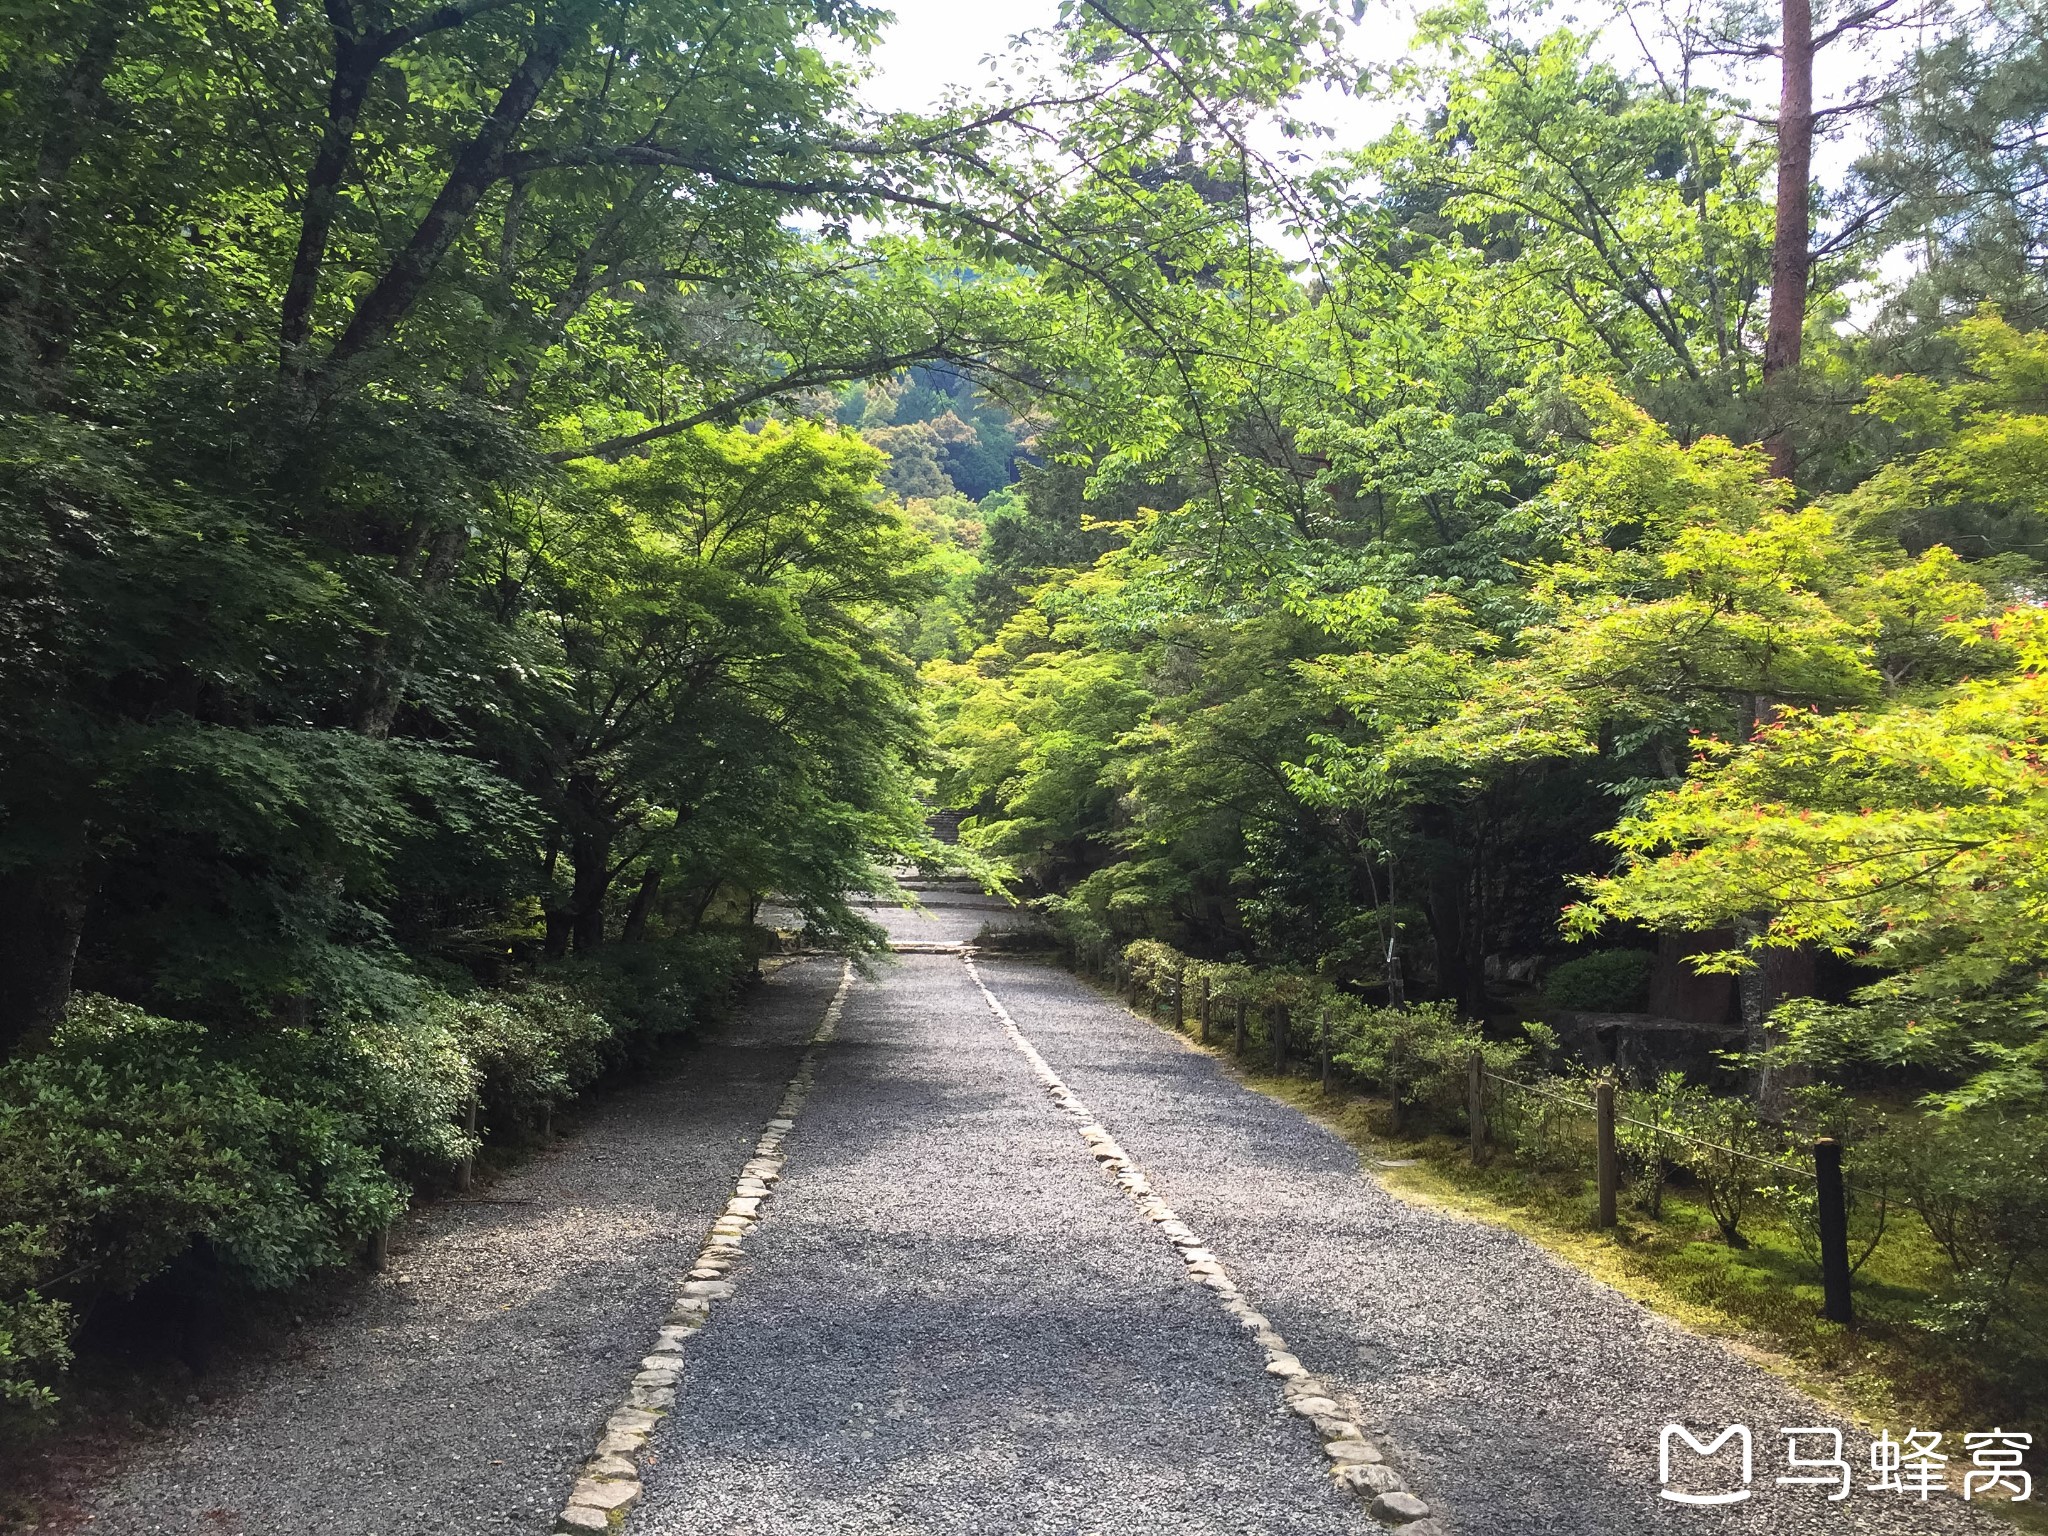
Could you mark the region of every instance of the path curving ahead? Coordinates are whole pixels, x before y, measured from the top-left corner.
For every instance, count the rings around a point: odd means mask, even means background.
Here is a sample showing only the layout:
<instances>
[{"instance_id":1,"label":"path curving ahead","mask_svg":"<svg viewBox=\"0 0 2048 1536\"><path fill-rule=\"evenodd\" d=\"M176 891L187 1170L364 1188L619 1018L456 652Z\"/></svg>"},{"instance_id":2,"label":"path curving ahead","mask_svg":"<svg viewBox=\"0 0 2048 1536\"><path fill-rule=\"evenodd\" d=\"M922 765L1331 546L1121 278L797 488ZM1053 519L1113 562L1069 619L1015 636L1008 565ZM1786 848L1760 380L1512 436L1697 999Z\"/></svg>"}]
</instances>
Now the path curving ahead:
<instances>
[{"instance_id":1,"label":"path curving ahead","mask_svg":"<svg viewBox=\"0 0 2048 1536\"><path fill-rule=\"evenodd\" d=\"M1863 1488L1862 1435L1848 1436L1857 1491L1839 1504L1812 1488L1782 1488L1782 1427L1830 1422L1778 1380L1571 1271L1515 1235L1400 1203L1360 1171L1355 1152L1293 1110L1242 1088L1212 1060L1044 963L910 953L851 985L805 1067L805 1048L842 979L839 963L813 959L780 972L726 1039L610 1104L576 1140L489 1192L502 1205L437 1208L409 1228L393 1276L309 1336L306 1360L274 1363L108 1481L93 1503L93 1531L335 1536L549 1531L571 1497L617 1504L635 1535L894 1532L926 1534L1371 1533L1373 1487L1401 1482L1430 1507L1430 1524L1463 1536L1984 1532L2008 1529L1951 1498L1923 1505ZM1757 1450L1751 1499L1690 1510L1657 1498L1657 1434L1674 1419L1704 1430L1747 1423ZM1333 1479L1316 1415L1363 1424L1351 1489ZM965 911L890 921L921 940L983 920ZM604 1439L599 1480L577 1476ZM570 1529L606 1528L587 1506Z\"/></svg>"}]
</instances>

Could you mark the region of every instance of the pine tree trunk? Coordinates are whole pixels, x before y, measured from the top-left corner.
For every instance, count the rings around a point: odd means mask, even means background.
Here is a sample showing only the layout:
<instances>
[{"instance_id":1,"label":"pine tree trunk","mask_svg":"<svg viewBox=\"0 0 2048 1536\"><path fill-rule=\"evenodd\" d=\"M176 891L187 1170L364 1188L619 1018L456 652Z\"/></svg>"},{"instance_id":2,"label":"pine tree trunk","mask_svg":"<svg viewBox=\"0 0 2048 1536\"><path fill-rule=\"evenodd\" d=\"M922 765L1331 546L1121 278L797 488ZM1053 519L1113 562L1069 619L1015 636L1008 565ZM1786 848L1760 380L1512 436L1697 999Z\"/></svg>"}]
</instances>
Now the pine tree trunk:
<instances>
[{"instance_id":1,"label":"pine tree trunk","mask_svg":"<svg viewBox=\"0 0 2048 1536\"><path fill-rule=\"evenodd\" d=\"M1765 382L1797 370L1801 363L1811 261L1811 220L1810 193L1813 125L1813 75L1814 53L1811 0L1782 0L1781 91L1778 130L1778 157L1770 303L1763 366ZM1785 426L1781 423L1766 441L1776 475L1789 480L1796 468L1796 454Z\"/></svg>"}]
</instances>

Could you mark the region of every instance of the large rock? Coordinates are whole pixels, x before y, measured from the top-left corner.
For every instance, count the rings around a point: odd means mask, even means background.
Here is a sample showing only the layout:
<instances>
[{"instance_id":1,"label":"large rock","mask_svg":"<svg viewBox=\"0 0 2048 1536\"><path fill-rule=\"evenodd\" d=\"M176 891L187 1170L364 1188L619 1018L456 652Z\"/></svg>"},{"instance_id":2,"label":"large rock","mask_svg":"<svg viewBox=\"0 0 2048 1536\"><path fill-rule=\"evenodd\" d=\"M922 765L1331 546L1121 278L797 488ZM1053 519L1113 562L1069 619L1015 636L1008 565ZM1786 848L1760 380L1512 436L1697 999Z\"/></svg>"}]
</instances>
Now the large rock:
<instances>
[{"instance_id":1,"label":"large rock","mask_svg":"<svg viewBox=\"0 0 2048 1536\"><path fill-rule=\"evenodd\" d=\"M1370 1504L1370 1512L1376 1517L1389 1523L1406 1524L1428 1518L1431 1508L1419 1497L1402 1489L1380 1493Z\"/></svg>"},{"instance_id":2,"label":"large rock","mask_svg":"<svg viewBox=\"0 0 2048 1536\"><path fill-rule=\"evenodd\" d=\"M1324 1447L1325 1454L1337 1465L1353 1465L1376 1464L1382 1461L1382 1452L1360 1438L1341 1438L1328 1441ZM1351 1429L1356 1433L1355 1426L1346 1425Z\"/></svg>"},{"instance_id":3,"label":"large rock","mask_svg":"<svg viewBox=\"0 0 2048 1536\"><path fill-rule=\"evenodd\" d=\"M1375 1463L1344 1463L1333 1466L1333 1473L1339 1483L1363 1495L1374 1495L1385 1497L1391 1494L1399 1496L1400 1477L1390 1467ZM1376 1497L1373 1512L1379 1513Z\"/></svg>"},{"instance_id":4,"label":"large rock","mask_svg":"<svg viewBox=\"0 0 2048 1536\"><path fill-rule=\"evenodd\" d=\"M627 1508L637 1501L641 1493L641 1484L635 1479L597 1479L587 1478L578 1480L571 1492L569 1505L608 1511Z\"/></svg>"}]
</instances>

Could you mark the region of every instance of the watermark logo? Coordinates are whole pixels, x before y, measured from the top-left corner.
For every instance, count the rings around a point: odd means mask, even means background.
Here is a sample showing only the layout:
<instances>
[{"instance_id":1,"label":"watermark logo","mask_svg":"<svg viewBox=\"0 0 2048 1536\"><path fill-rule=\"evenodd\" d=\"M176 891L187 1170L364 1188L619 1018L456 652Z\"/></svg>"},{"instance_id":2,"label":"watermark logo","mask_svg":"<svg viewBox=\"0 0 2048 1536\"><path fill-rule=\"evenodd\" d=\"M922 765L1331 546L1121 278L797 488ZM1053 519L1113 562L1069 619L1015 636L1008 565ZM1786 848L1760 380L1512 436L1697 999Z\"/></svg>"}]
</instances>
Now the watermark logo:
<instances>
[{"instance_id":1,"label":"watermark logo","mask_svg":"<svg viewBox=\"0 0 2048 1536\"><path fill-rule=\"evenodd\" d=\"M1848 1498L1852 1490L1853 1472L1843 1453L1843 1434L1838 1428L1809 1426L1781 1428L1780 1433L1786 1440L1785 1457L1787 1466L1805 1475L1781 1475L1775 1480L1779 1486L1803 1486L1830 1487L1829 1500L1835 1502ZM1826 1447L1826 1456L1804 1454L1817 1449L1823 1442Z\"/></svg>"},{"instance_id":2,"label":"watermark logo","mask_svg":"<svg viewBox=\"0 0 2048 1536\"><path fill-rule=\"evenodd\" d=\"M1727 1506L1750 1499L1755 1475L1753 1435L1746 1424L1726 1425L1708 1439L1682 1424L1665 1424L1659 1438L1658 1473L1661 1499L1692 1506ZM1865 1492L1895 1494L1925 1502L1936 1493L1951 1492L1944 1432L1912 1428L1899 1440L1887 1428L1868 1443L1867 1461L1873 1479L1860 1485ZM1999 1428L1960 1436L1971 1465L1963 1473L1960 1492L1965 1500L1999 1496L2010 1502L2030 1501L2033 1484L2025 1463L2033 1435ZM1786 1472L1773 1480L1778 1487L1825 1489L1829 1502L1845 1501L1857 1487L1841 1430L1826 1426L1780 1427ZM1692 1453L1674 1470L1674 1447Z\"/></svg>"},{"instance_id":3,"label":"watermark logo","mask_svg":"<svg viewBox=\"0 0 2048 1536\"><path fill-rule=\"evenodd\" d=\"M1893 1440L1887 1429L1870 1445L1870 1466L1878 1480L1865 1486L1872 1491L1892 1491L1918 1495L1920 1501L1925 1503L1932 1492L1946 1489L1945 1467L1948 1457L1937 1450L1944 1438L1940 1432L1912 1429L1903 1444Z\"/></svg>"},{"instance_id":4,"label":"watermark logo","mask_svg":"<svg viewBox=\"0 0 2048 1536\"><path fill-rule=\"evenodd\" d=\"M1659 1463L1660 1497L1676 1503L1698 1506L1718 1506L1738 1503L1751 1497L1752 1489L1748 1486L1753 1478L1753 1442L1749 1427L1740 1424L1728 1426L1710 1442L1702 1442L1684 1425L1666 1424L1660 1438ZM1732 1439L1740 1445L1740 1487L1709 1493L1692 1492L1671 1487L1673 1441L1681 1441L1701 1459L1713 1459Z\"/></svg>"},{"instance_id":5,"label":"watermark logo","mask_svg":"<svg viewBox=\"0 0 2048 1536\"><path fill-rule=\"evenodd\" d=\"M2031 1475L2022 1469L2025 1453L2031 1446L2032 1434L1995 1430L1964 1434L1965 1447L1971 1451L1973 1465L1978 1469L1964 1474L1964 1497L1971 1500L1977 1493L2004 1489L2009 1491L2011 1503L2031 1499L2032 1485Z\"/></svg>"}]
</instances>

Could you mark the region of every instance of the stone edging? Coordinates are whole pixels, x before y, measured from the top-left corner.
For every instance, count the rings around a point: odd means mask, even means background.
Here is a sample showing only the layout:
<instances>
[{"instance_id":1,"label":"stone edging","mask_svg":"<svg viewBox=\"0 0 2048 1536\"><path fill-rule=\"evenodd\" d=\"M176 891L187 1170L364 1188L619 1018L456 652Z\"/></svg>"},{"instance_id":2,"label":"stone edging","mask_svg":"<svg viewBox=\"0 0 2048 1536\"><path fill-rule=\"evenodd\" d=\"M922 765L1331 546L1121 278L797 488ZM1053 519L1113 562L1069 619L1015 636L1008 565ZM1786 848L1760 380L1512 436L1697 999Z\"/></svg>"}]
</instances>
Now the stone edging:
<instances>
[{"instance_id":1,"label":"stone edging","mask_svg":"<svg viewBox=\"0 0 2048 1536\"><path fill-rule=\"evenodd\" d=\"M1263 1349L1266 1374L1279 1379L1286 1406L1317 1432L1337 1483L1370 1501L1369 1510L1378 1519L1402 1527L1403 1536L1446 1536L1424 1501L1403 1487L1402 1480L1339 1402L1337 1389L1311 1375L1266 1318L1255 1309L1206 1245L1151 1188L1147 1177L1043 1058L980 976L971 949L962 953L963 964L1013 1045L1027 1059L1054 1104L1075 1122L1095 1161L1115 1179L1143 1215L1178 1252L1192 1280L1208 1289Z\"/></svg>"},{"instance_id":2,"label":"stone edging","mask_svg":"<svg viewBox=\"0 0 2048 1536\"><path fill-rule=\"evenodd\" d=\"M727 1276L747 1232L757 1221L785 1162L780 1149L811 1089L822 1048L833 1038L854 973L850 960L776 1111L763 1130L752 1159L744 1165L734 1195L715 1223L648 1355L641 1360L624 1402L608 1419L593 1454L583 1466L553 1529L559 1533L618 1532L642 1493L638 1460L656 1423L673 1404L686 1340L703 1327L714 1304L731 1296L735 1287Z\"/></svg>"}]
</instances>

